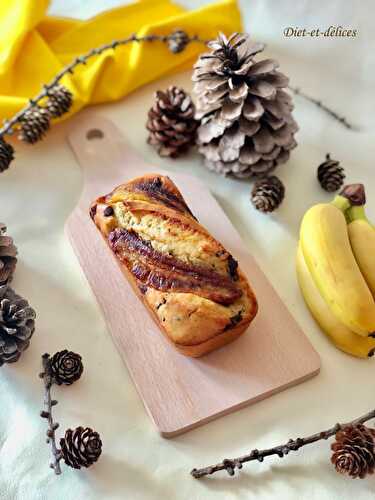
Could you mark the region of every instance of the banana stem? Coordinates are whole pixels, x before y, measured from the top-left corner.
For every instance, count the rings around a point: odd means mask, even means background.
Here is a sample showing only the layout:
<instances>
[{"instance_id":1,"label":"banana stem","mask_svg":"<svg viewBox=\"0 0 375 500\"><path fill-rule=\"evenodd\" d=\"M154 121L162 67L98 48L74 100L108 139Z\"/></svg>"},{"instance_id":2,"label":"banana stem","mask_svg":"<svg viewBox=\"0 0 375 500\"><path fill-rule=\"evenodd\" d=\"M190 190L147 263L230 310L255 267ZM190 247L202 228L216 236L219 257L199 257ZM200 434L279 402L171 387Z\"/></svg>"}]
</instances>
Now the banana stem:
<instances>
[{"instance_id":1,"label":"banana stem","mask_svg":"<svg viewBox=\"0 0 375 500\"><path fill-rule=\"evenodd\" d=\"M365 205L366 201L365 189L363 184L352 184L345 186L339 195L339 197L343 197L347 199L351 206L360 206Z\"/></svg>"},{"instance_id":2,"label":"banana stem","mask_svg":"<svg viewBox=\"0 0 375 500\"><path fill-rule=\"evenodd\" d=\"M342 211L345 216L346 220L348 224L352 221L349 214L350 210L357 209L359 210L353 212L353 216L356 215L355 219L356 218L365 218L364 207L366 200L365 190L363 184L351 184L344 187L340 194L336 196L331 203L341 211Z\"/></svg>"},{"instance_id":3,"label":"banana stem","mask_svg":"<svg viewBox=\"0 0 375 500\"><path fill-rule=\"evenodd\" d=\"M338 208L341 211L345 214L347 210L351 207L350 201L347 198L340 195L338 195L332 200L331 204Z\"/></svg>"}]
</instances>

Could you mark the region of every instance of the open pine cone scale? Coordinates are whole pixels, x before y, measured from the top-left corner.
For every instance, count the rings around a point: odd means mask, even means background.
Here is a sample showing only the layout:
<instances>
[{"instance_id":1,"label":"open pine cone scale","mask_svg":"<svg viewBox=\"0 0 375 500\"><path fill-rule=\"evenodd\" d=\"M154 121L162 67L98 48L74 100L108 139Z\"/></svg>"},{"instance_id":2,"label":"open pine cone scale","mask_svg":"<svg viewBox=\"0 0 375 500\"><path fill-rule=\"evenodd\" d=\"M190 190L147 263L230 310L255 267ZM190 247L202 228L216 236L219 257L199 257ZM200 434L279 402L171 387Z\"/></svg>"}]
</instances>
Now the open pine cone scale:
<instances>
[{"instance_id":1,"label":"open pine cone scale","mask_svg":"<svg viewBox=\"0 0 375 500\"><path fill-rule=\"evenodd\" d=\"M249 177L267 174L278 165L288 160L290 150L296 146L294 135L299 128L291 115L293 106L291 97L282 89L288 85L288 78L277 70L279 64L271 58L254 62L254 57L264 49L264 45L251 43L248 35L236 33L228 39L223 35L208 45L213 52L201 56L195 66L193 77L195 93L197 97L197 109L196 118L202 120L198 132L199 151L206 157L206 163L209 168L221 173L231 173L238 177Z\"/></svg>"}]
</instances>

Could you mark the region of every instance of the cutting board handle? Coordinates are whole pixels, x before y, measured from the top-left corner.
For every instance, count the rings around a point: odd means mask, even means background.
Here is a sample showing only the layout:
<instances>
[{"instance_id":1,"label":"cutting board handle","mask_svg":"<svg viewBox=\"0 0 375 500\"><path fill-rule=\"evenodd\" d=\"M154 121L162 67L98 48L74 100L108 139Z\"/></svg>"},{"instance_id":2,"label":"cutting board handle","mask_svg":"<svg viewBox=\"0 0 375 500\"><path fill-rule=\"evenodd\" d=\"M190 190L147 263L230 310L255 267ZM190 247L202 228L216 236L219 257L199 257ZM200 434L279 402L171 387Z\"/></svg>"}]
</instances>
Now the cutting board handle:
<instances>
[{"instance_id":1,"label":"cutting board handle","mask_svg":"<svg viewBox=\"0 0 375 500\"><path fill-rule=\"evenodd\" d=\"M93 183L98 184L98 180L102 179L107 182L114 177L118 180L120 174L126 170L126 164L136 164L139 169L147 166L145 162L132 147L124 142L124 138L120 131L113 122L89 110L83 112L78 116L68 134L68 140L79 164L81 165L84 177L84 187L83 198ZM110 169L105 167L110 165Z\"/></svg>"}]
</instances>

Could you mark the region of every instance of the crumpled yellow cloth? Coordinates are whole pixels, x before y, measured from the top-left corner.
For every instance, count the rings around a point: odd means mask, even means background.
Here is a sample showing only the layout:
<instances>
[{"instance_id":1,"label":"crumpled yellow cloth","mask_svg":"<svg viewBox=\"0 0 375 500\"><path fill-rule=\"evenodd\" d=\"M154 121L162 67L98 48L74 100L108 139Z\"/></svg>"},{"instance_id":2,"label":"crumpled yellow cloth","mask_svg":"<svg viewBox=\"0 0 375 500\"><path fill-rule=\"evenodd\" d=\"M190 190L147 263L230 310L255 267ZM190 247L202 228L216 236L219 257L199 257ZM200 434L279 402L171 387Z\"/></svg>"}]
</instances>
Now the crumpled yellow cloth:
<instances>
[{"instance_id":1,"label":"crumpled yellow cloth","mask_svg":"<svg viewBox=\"0 0 375 500\"><path fill-rule=\"evenodd\" d=\"M126 37L135 32L139 35L156 34L167 34L177 28L181 28L191 35L197 35L204 39L214 38L220 30L227 34L241 30L241 20L236 0L223 0L195 10L188 10L168 0L144 0L105 12L86 21L46 16L49 0L0 0L0 118L8 118L28 103L28 98L35 96L40 90L42 85L49 82L60 70L74 58L101 44ZM158 42L133 43L110 50L91 59L86 66L78 66L73 75L64 76L62 83L74 92L74 104L69 114L76 112L85 105L116 100L142 85L165 75L191 67L197 57L205 48L203 44L191 43L181 54L172 54L164 43Z\"/></svg>"}]
</instances>

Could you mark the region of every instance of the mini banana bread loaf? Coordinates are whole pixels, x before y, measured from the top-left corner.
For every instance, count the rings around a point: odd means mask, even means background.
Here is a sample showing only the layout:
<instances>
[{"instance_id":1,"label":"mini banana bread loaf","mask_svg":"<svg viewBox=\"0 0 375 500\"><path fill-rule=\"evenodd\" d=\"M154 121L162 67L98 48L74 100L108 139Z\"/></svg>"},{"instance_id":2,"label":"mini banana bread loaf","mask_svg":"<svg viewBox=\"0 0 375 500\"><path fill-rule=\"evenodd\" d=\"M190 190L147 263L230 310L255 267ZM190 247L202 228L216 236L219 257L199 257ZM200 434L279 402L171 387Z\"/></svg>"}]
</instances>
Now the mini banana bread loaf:
<instances>
[{"instance_id":1,"label":"mini banana bread loaf","mask_svg":"<svg viewBox=\"0 0 375 500\"><path fill-rule=\"evenodd\" d=\"M98 198L91 206L90 215L116 256L122 270L152 314L161 330L181 353L189 356L198 357L230 342L243 333L257 313L257 302L254 294L234 258L198 223L174 183L167 177L156 174L150 174L135 179L118 187L108 195Z\"/></svg>"}]
</instances>

